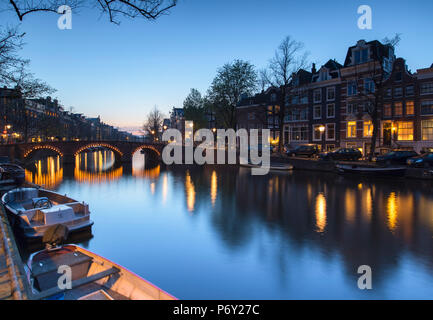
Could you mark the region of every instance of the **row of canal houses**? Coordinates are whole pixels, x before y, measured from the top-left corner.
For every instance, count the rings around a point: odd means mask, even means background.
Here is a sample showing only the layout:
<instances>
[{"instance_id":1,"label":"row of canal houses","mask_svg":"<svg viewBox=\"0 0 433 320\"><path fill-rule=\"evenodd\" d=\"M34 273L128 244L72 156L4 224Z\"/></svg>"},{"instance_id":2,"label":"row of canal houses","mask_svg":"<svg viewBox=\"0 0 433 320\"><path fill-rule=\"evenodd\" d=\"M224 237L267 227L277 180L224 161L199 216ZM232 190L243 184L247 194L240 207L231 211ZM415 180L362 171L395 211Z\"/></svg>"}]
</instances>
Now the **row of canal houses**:
<instances>
[{"instance_id":1,"label":"row of canal houses","mask_svg":"<svg viewBox=\"0 0 433 320\"><path fill-rule=\"evenodd\" d=\"M433 149L433 66L424 69L420 69L413 73L408 70L404 59L396 58L393 47L375 40L368 42L361 40L348 49L344 65L334 60L330 60L318 69L313 65L311 70L299 70L293 77L289 92L285 100L284 128L279 128L280 90L272 87L254 96L242 99L237 108L237 118L238 128L253 129L270 128L273 142L283 139L283 144L293 146L309 143L316 144L323 150L329 150L339 147L356 147L366 154L370 152L373 130L371 106L374 101L378 101L378 132L375 152L382 153L394 148L411 149L418 151Z\"/></svg>"}]
</instances>

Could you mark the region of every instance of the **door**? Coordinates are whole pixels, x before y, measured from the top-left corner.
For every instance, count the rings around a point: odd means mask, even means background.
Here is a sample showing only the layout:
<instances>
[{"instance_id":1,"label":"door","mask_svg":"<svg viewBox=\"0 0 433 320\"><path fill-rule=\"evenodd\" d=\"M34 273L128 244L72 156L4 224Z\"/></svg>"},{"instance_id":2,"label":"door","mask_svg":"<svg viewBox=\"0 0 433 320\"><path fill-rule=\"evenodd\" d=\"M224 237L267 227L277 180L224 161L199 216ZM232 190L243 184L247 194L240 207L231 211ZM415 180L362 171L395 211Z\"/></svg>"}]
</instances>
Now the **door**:
<instances>
[{"instance_id":1,"label":"door","mask_svg":"<svg viewBox=\"0 0 433 320\"><path fill-rule=\"evenodd\" d=\"M383 128L383 145L386 146L391 146L392 140L392 124L390 123L384 123Z\"/></svg>"}]
</instances>

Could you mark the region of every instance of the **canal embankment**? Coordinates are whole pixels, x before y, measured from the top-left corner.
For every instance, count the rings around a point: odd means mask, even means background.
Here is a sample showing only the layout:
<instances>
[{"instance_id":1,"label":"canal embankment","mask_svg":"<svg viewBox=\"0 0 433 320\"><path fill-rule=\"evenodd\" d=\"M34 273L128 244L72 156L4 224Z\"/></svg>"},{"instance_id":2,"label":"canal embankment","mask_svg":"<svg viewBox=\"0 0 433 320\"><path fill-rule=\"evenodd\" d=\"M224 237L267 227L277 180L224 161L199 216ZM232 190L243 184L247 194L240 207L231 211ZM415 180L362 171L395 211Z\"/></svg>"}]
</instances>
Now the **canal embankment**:
<instances>
[{"instance_id":1,"label":"canal embankment","mask_svg":"<svg viewBox=\"0 0 433 320\"><path fill-rule=\"evenodd\" d=\"M3 205L0 205L0 300L24 300L28 299L28 295L29 289L25 274L24 266L22 261L16 244L14 235L11 228Z\"/></svg>"},{"instance_id":2,"label":"canal embankment","mask_svg":"<svg viewBox=\"0 0 433 320\"><path fill-rule=\"evenodd\" d=\"M377 164L363 161L356 162L340 161L332 161L316 159L296 157L290 157L278 155L271 155L271 162L292 164L295 170L300 170L315 171L336 173L338 172L336 167L338 164L342 164L370 166L375 166ZM420 168L408 167L405 174L404 178L410 179L414 179L433 180L433 168Z\"/></svg>"}]
</instances>

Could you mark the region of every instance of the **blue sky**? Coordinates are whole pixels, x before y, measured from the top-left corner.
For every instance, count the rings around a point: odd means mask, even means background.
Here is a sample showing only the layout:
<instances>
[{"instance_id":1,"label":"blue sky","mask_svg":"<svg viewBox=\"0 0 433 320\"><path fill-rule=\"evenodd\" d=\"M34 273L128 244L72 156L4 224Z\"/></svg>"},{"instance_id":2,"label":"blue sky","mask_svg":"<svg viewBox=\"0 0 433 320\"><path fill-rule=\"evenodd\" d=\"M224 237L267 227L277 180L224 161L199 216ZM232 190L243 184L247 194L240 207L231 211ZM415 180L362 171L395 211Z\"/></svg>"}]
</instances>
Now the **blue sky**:
<instances>
[{"instance_id":1,"label":"blue sky","mask_svg":"<svg viewBox=\"0 0 433 320\"><path fill-rule=\"evenodd\" d=\"M82 9L79 13L73 12L73 30L58 30L57 25L58 16L51 14L38 14L26 17L20 28L26 32L25 46L21 56L32 59L31 70L58 90L54 96L58 97L67 109L73 105L74 111L84 113L89 116L100 116L104 122L119 126L141 126L148 112L156 105L167 115L172 106L180 106L191 88L197 88L203 93L207 90L218 68L225 63L237 58L248 60L259 68L265 67L281 40L287 35L303 42L310 53L310 60L320 65L332 57L343 63L348 48L360 39L373 40L392 36L396 33L402 33L402 39L396 54L405 58L411 70L430 66L433 62L432 19L433 1L351 0L281 0L180 0L170 14L152 22L139 19L122 21L119 26L110 23L96 11ZM360 30L357 26L357 7L363 4L371 5L373 12L373 30ZM10 13L1 13L1 25L17 23L17 19Z\"/></svg>"}]
</instances>

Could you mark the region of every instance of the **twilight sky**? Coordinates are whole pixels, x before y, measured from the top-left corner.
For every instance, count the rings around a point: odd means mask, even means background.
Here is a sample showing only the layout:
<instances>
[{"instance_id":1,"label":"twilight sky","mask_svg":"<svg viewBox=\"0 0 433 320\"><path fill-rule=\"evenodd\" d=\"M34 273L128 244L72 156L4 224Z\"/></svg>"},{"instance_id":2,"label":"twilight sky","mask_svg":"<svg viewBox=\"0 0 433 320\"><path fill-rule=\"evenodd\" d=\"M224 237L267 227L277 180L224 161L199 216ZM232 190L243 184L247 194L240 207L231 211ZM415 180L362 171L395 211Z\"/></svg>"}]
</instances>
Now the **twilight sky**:
<instances>
[{"instance_id":1,"label":"twilight sky","mask_svg":"<svg viewBox=\"0 0 433 320\"><path fill-rule=\"evenodd\" d=\"M139 19L122 21L119 26L110 23L97 12L86 9L73 13L72 30L58 30L57 25L58 15L44 13L27 16L22 24L21 29L26 32L25 46L21 56L32 59L31 70L58 90L55 94L67 109L72 105L75 112L81 112L89 116L101 116L103 121L118 126L141 126L148 111L156 105L167 115L172 106L180 107L190 88L197 88L203 93L208 89L218 67L236 58L248 60L259 68L265 66L282 39L288 34L302 42L310 53L310 60L320 65L332 57L343 63L348 47L355 44L358 39L374 40L392 36L396 33L402 33L402 40L397 50L397 56L405 57L411 70L430 66L433 62L433 23L430 16L433 11L433 0L404 1L400 0L243 0L180 0L170 14L152 22ZM364 4L371 5L373 12L373 30L360 30L357 26L357 7ZM1 13L0 17L1 25L18 23L18 19L11 13Z\"/></svg>"}]
</instances>

